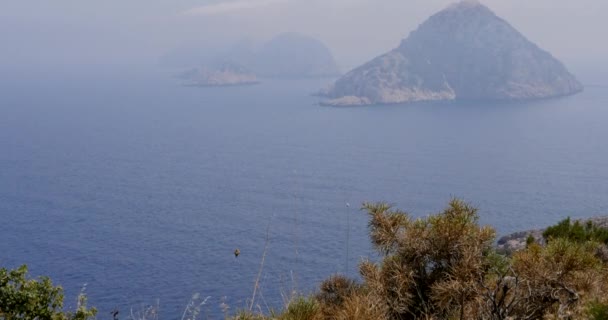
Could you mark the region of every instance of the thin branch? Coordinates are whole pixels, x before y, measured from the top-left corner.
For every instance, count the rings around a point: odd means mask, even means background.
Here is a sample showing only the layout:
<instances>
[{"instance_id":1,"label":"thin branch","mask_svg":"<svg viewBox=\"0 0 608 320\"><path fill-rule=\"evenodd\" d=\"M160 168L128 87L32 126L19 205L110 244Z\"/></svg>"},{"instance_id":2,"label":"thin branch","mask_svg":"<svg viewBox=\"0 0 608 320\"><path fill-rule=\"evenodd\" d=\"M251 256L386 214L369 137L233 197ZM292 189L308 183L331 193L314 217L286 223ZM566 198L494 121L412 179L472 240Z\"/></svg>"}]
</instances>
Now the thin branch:
<instances>
[{"instance_id":1,"label":"thin branch","mask_svg":"<svg viewBox=\"0 0 608 320\"><path fill-rule=\"evenodd\" d=\"M254 284L254 287L250 305L249 308L250 313L253 309L254 303L255 303L255 299L259 285L260 279L262 274L265 261L265 259L269 242L269 232L272 219L272 217L271 217L268 223L266 231L265 242L263 253L260 264L260 266L256 280Z\"/></svg>"}]
</instances>

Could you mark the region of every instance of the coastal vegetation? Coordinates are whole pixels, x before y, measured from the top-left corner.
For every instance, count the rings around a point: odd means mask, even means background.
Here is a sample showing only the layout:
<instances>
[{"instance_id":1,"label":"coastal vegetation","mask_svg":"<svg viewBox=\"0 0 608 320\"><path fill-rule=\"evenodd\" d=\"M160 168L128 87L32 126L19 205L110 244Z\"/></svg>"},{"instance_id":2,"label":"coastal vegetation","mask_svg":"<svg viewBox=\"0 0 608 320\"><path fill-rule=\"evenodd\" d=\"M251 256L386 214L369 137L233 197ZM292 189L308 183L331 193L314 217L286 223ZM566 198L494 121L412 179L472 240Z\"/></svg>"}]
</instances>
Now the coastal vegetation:
<instances>
[{"instance_id":1,"label":"coastal vegetation","mask_svg":"<svg viewBox=\"0 0 608 320\"><path fill-rule=\"evenodd\" d=\"M578 242L595 241L601 243L608 244L608 229L598 226L591 221L587 221L583 223L580 221L576 221L572 222L570 218L566 218L555 225L548 228L543 232L543 236L545 239L566 238L572 241Z\"/></svg>"},{"instance_id":2,"label":"coastal vegetation","mask_svg":"<svg viewBox=\"0 0 608 320\"><path fill-rule=\"evenodd\" d=\"M606 245L606 230L590 222L583 224L567 219L545 230L546 241L529 240L525 248L507 255L498 253L495 246L496 231L491 227L479 225L478 209L463 201L453 198L442 212L423 218L416 218L385 203L365 203L362 208L369 216L369 234L371 242L378 255L376 259L362 261L359 266L360 279L351 279L342 275L335 275L322 282L316 293L308 296L296 296L287 303L283 311L255 312L253 308L232 315L226 314L226 319L291 320L353 319L542 319L608 319L608 257ZM96 310L87 308L84 294L79 299L78 309L71 313L62 311L63 297L61 288L53 286L48 278L28 279L26 267L10 271L3 268L0 272L0 319L89 319L95 317Z\"/></svg>"},{"instance_id":3,"label":"coastal vegetation","mask_svg":"<svg viewBox=\"0 0 608 320\"><path fill-rule=\"evenodd\" d=\"M0 319L5 320L28 319L51 320L83 320L94 319L97 313L96 308L87 308L87 303L86 296L82 292L78 297L76 310L72 312L63 310L63 302L64 296L62 287L54 286L49 277L41 277L38 279L32 279L28 277L28 271L26 266L22 266L14 270L0 269Z\"/></svg>"},{"instance_id":4,"label":"coastal vegetation","mask_svg":"<svg viewBox=\"0 0 608 320\"><path fill-rule=\"evenodd\" d=\"M566 222L561 222L546 233L551 239L544 244L531 241L526 248L508 255L498 254L495 248L495 232L493 228L479 225L477 209L460 200L454 199L442 212L422 219L414 219L404 212L393 208L385 203L365 204L364 209L370 216L369 229L371 242L381 258L377 262L365 261L360 264L361 283L339 276L331 277L322 284L318 293L304 304L298 299L295 306L289 305L285 314L257 319L477 319L608 319L608 298L604 293L608 287L608 269L605 244L589 234L601 234L600 228L587 224L581 237L579 227L566 227ZM314 313L305 317L291 317L296 307L314 309ZM239 315L234 319L248 319L251 315Z\"/></svg>"}]
</instances>

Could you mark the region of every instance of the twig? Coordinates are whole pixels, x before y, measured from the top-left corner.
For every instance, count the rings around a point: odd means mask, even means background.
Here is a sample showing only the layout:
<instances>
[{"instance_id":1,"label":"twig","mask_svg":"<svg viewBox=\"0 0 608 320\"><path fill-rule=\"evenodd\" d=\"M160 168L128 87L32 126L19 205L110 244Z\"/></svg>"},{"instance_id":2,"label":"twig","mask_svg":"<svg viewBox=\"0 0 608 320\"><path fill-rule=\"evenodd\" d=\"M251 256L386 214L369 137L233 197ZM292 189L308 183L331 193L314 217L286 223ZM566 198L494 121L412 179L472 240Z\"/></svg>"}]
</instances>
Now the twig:
<instances>
[{"instance_id":1,"label":"twig","mask_svg":"<svg viewBox=\"0 0 608 320\"><path fill-rule=\"evenodd\" d=\"M254 284L254 287L250 305L249 308L250 313L253 309L254 303L255 303L255 299L259 285L260 280L263 269L268 246L269 242L269 231L272 219L272 216L268 224L266 231L265 242L263 254L261 259L260 266L256 280Z\"/></svg>"},{"instance_id":2,"label":"twig","mask_svg":"<svg viewBox=\"0 0 608 320\"><path fill-rule=\"evenodd\" d=\"M347 223L346 242L346 250L345 271L345 276L348 276L349 266L349 252L350 232L350 217L349 213L350 205L347 201L345 207Z\"/></svg>"}]
</instances>

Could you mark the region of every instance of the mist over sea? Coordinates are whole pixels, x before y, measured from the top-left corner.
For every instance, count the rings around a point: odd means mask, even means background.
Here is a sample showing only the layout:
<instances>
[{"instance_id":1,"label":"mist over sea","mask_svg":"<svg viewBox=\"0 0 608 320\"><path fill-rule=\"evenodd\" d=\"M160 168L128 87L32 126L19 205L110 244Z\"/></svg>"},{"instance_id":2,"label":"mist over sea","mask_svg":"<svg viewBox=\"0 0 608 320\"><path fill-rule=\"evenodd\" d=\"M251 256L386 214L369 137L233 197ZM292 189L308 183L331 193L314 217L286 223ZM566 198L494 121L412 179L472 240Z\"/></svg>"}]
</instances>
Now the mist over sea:
<instances>
[{"instance_id":1,"label":"mist over sea","mask_svg":"<svg viewBox=\"0 0 608 320\"><path fill-rule=\"evenodd\" d=\"M102 319L116 306L125 319L131 307L160 302L162 319L178 318L194 292L211 297L202 311L218 316L223 302L233 311L244 307L251 296L266 243L267 251L257 302L263 310L282 305L282 295L293 289L310 293L321 280L337 272L356 276L361 257L374 257L367 238L367 216L359 209L363 201L387 201L417 217L440 211L454 195L471 202L480 209L481 223L494 225L500 234L549 225L567 216L582 217L608 214L608 88L597 75L581 81L588 85L583 93L571 97L514 104L501 103L421 104L342 108L319 107L313 93L333 79L265 80L261 85L224 88L184 87L164 72L123 69L52 72L3 70L0 80L0 265L11 268L27 263L33 275L47 275L65 288L69 307L85 283L91 305L98 307ZM232 252L239 247L241 255L236 259Z\"/></svg>"}]
</instances>

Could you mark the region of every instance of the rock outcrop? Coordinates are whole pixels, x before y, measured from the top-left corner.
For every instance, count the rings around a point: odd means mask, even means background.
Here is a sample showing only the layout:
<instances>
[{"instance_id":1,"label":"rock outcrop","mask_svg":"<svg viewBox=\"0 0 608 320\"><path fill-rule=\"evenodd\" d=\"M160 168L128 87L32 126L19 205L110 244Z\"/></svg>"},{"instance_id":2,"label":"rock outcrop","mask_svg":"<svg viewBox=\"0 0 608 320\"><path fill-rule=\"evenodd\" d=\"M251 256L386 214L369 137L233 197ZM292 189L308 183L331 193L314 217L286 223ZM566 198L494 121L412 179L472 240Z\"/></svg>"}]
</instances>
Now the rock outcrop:
<instances>
[{"instance_id":1,"label":"rock outcrop","mask_svg":"<svg viewBox=\"0 0 608 320\"><path fill-rule=\"evenodd\" d=\"M330 99L323 104L334 105L385 104L424 101L469 100L524 100L554 97L573 94L582 91L582 86L562 63L527 39L507 22L494 14L490 9L476 1L463 1L452 5L431 17L414 31L395 49L351 71L339 79L322 93Z\"/></svg>"}]
</instances>

